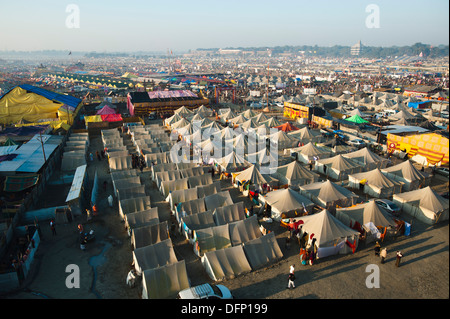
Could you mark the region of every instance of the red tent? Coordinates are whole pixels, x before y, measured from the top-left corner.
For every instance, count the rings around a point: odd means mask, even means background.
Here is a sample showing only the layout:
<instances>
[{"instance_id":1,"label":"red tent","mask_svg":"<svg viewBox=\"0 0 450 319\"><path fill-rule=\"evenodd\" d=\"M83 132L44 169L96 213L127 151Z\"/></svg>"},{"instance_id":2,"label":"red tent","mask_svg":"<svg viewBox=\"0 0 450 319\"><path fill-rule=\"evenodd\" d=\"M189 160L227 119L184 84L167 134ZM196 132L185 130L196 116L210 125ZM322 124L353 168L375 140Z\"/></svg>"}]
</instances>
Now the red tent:
<instances>
[{"instance_id":1,"label":"red tent","mask_svg":"<svg viewBox=\"0 0 450 319\"><path fill-rule=\"evenodd\" d=\"M122 114L103 114L105 115L101 115L102 121L107 122L113 122L122 121L123 119L121 115Z\"/></svg>"},{"instance_id":2,"label":"red tent","mask_svg":"<svg viewBox=\"0 0 450 319\"><path fill-rule=\"evenodd\" d=\"M300 129L296 127L291 124L289 123L291 122L287 122L283 124L275 127L276 128L285 132L293 131L298 130Z\"/></svg>"},{"instance_id":3,"label":"red tent","mask_svg":"<svg viewBox=\"0 0 450 319\"><path fill-rule=\"evenodd\" d=\"M116 110L112 108L107 105L106 105L95 114L99 115L116 114Z\"/></svg>"}]
</instances>

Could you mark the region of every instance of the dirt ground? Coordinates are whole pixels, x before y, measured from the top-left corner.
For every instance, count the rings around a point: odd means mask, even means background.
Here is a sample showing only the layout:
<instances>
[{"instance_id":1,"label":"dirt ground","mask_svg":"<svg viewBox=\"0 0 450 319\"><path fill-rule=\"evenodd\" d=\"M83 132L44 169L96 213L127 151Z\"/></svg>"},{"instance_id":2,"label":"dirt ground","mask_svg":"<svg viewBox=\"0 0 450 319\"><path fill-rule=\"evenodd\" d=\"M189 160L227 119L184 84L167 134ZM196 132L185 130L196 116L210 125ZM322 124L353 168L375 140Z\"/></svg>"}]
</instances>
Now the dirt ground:
<instances>
[{"instance_id":1,"label":"dirt ground","mask_svg":"<svg viewBox=\"0 0 450 319\"><path fill-rule=\"evenodd\" d=\"M372 245L361 247L353 254L328 257L311 266L302 266L298 257L299 245L284 246L288 232L277 223L269 223L259 220L264 226L275 233L284 257L279 261L265 268L221 283L230 288L236 299L434 299L449 299L449 230L448 221L433 226L429 226L407 216L401 216L413 224L410 236L386 241L381 245L388 250L387 262L383 265L374 254ZM20 289L4 297L10 299L141 299L141 286L130 288L126 285L127 274L132 268L132 252L130 241L118 212L117 199L110 208L106 200L113 190L106 160L98 161L88 162L88 173L92 180L96 169L101 183L108 181L106 192L101 188L100 213L91 221L87 222L85 214L69 224L57 226L57 236L52 235L47 221L40 222L43 236L30 274ZM171 233L177 259L185 259L191 286L211 281L189 243L177 233ZM146 169L140 174L154 207L158 206L163 215L169 217L169 207L150 178L150 170ZM68 186L48 188L47 197L43 199L43 207L62 206L68 190ZM80 250L76 228L79 223L95 231L96 239L88 245L86 251ZM66 288L66 280L70 273L65 270L69 264L76 264L80 270L80 288ZM380 288L367 288L366 280L371 273L366 271L367 265L378 264L380 272ZM230 190L234 201L249 201L227 180L222 180L222 188ZM296 274L296 289L286 289L290 264L295 264ZM90 152L102 149L101 137L97 136L90 140ZM448 187L448 179L437 175L434 181L435 187ZM405 254L400 267L395 267L395 253L399 249Z\"/></svg>"}]
</instances>

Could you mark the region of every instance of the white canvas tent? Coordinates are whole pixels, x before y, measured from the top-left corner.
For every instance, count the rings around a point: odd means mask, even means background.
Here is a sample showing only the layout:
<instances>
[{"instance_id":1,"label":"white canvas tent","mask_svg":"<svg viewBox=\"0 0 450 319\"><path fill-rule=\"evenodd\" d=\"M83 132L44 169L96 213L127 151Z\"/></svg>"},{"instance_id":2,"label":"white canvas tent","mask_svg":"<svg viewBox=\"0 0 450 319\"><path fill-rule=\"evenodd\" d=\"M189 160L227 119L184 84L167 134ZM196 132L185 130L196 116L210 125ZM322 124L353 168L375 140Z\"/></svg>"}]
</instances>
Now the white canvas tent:
<instances>
[{"instance_id":1,"label":"white canvas tent","mask_svg":"<svg viewBox=\"0 0 450 319\"><path fill-rule=\"evenodd\" d=\"M140 177L136 175L137 176L133 176L126 178L114 179L112 182L115 195L118 196L119 189L120 190L124 188L137 187L142 185L141 182Z\"/></svg>"},{"instance_id":2,"label":"white canvas tent","mask_svg":"<svg viewBox=\"0 0 450 319\"><path fill-rule=\"evenodd\" d=\"M131 236L131 230L135 228L150 225L159 224L160 222L158 212L158 206L150 209L142 211L126 214L124 219L125 223L125 227L128 231Z\"/></svg>"},{"instance_id":3,"label":"white canvas tent","mask_svg":"<svg viewBox=\"0 0 450 319\"><path fill-rule=\"evenodd\" d=\"M429 185L431 178L428 173L422 172L415 168L411 160L407 160L401 163L381 170L386 176L396 181L403 183L403 191L410 191L418 189L420 187L424 187Z\"/></svg>"},{"instance_id":4,"label":"white canvas tent","mask_svg":"<svg viewBox=\"0 0 450 319\"><path fill-rule=\"evenodd\" d=\"M292 131L287 134L292 137L297 139L300 142L306 144L312 142L319 142L322 140L322 136L320 132L316 130L312 130L307 127L305 127L298 130Z\"/></svg>"},{"instance_id":5,"label":"white canvas tent","mask_svg":"<svg viewBox=\"0 0 450 319\"><path fill-rule=\"evenodd\" d=\"M236 221L241 220L245 218L245 212L244 203L242 202L238 202L233 204L216 208L214 211L214 218L216 225L222 225L230 223Z\"/></svg>"},{"instance_id":6,"label":"white canvas tent","mask_svg":"<svg viewBox=\"0 0 450 319\"><path fill-rule=\"evenodd\" d=\"M267 193L263 198L265 203L271 206L271 217L276 220L283 218L295 217L299 215L302 215L305 211L309 213L313 210L314 204L311 200L290 188L285 189L281 189L272 191Z\"/></svg>"},{"instance_id":7,"label":"white canvas tent","mask_svg":"<svg viewBox=\"0 0 450 319\"><path fill-rule=\"evenodd\" d=\"M402 210L404 212L427 224L435 224L449 219L449 200L437 194L432 188L428 186L424 188L398 194L394 194L393 198L393 202L397 204Z\"/></svg>"},{"instance_id":8,"label":"white canvas tent","mask_svg":"<svg viewBox=\"0 0 450 319\"><path fill-rule=\"evenodd\" d=\"M250 186L257 188L260 188L263 184L267 184L279 181L275 178L269 175L262 175L254 164L248 168L242 171L232 175L234 175L234 180L236 183L239 182L239 184L250 183Z\"/></svg>"},{"instance_id":9,"label":"white canvas tent","mask_svg":"<svg viewBox=\"0 0 450 319\"><path fill-rule=\"evenodd\" d=\"M151 207L150 196L146 196L144 197L140 197L127 199L123 200L119 200L119 214L124 220L125 215L129 213L132 213L151 209Z\"/></svg>"},{"instance_id":10,"label":"white canvas tent","mask_svg":"<svg viewBox=\"0 0 450 319\"><path fill-rule=\"evenodd\" d=\"M145 185L140 185L140 186L125 188L120 188L118 191L118 195L117 197L119 201L122 200L139 197L144 197L146 196Z\"/></svg>"},{"instance_id":11,"label":"white canvas tent","mask_svg":"<svg viewBox=\"0 0 450 319\"><path fill-rule=\"evenodd\" d=\"M167 197L166 196L166 201L170 203L169 204L173 211L178 203L186 202L191 200L198 199L198 193L197 188L188 188L186 189L182 189L171 191Z\"/></svg>"},{"instance_id":12,"label":"white canvas tent","mask_svg":"<svg viewBox=\"0 0 450 319\"><path fill-rule=\"evenodd\" d=\"M142 247L138 248L133 251L133 264L137 275L140 276L145 269L150 269L160 267L169 264L175 263L178 261L176 257L171 239L166 239L155 244Z\"/></svg>"},{"instance_id":13,"label":"white canvas tent","mask_svg":"<svg viewBox=\"0 0 450 319\"><path fill-rule=\"evenodd\" d=\"M229 224L217 226L201 229L194 231L195 244L194 245L194 251L196 255L201 257L206 253L210 251L219 250L225 248L232 247L231 243L229 231Z\"/></svg>"},{"instance_id":14,"label":"white canvas tent","mask_svg":"<svg viewBox=\"0 0 450 319\"><path fill-rule=\"evenodd\" d=\"M340 208L336 210L336 218L340 220L345 225L353 226L354 229L359 223L359 227L366 232L366 244L381 238L381 234L378 230L378 227L382 228L386 228L386 234L395 234L395 228L397 224L391 214L379 206L374 200L347 208Z\"/></svg>"},{"instance_id":15,"label":"white canvas tent","mask_svg":"<svg viewBox=\"0 0 450 319\"><path fill-rule=\"evenodd\" d=\"M358 199L357 195L343 187L336 184L328 180L324 182L313 183L306 185L300 186L300 194L301 194L310 199L316 204L334 213L336 206L344 207L348 207L354 205Z\"/></svg>"},{"instance_id":16,"label":"white canvas tent","mask_svg":"<svg viewBox=\"0 0 450 319\"><path fill-rule=\"evenodd\" d=\"M222 191L215 194L211 195L205 197L204 200L206 206L206 210L213 210L217 208L226 206L234 204L229 191L228 190L226 191Z\"/></svg>"},{"instance_id":17,"label":"white canvas tent","mask_svg":"<svg viewBox=\"0 0 450 319\"><path fill-rule=\"evenodd\" d=\"M167 221L165 221L160 223L151 225L147 225L139 227L133 228L131 234L131 244L134 249L136 249L147 246L155 244L162 241L170 238L169 234L168 225Z\"/></svg>"},{"instance_id":18,"label":"white canvas tent","mask_svg":"<svg viewBox=\"0 0 450 319\"><path fill-rule=\"evenodd\" d=\"M379 156L370 151L367 147L364 148L351 153L346 154L342 155L344 156L362 164L365 168L366 171L375 169L376 168L382 169L386 167L389 161L389 160Z\"/></svg>"},{"instance_id":19,"label":"white canvas tent","mask_svg":"<svg viewBox=\"0 0 450 319\"><path fill-rule=\"evenodd\" d=\"M243 156L237 154L233 151L227 155L223 157L216 159L215 158L215 163L221 167L221 171L229 172L233 172L237 170L238 169L245 168L251 166L252 164L247 161Z\"/></svg>"},{"instance_id":20,"label":"white canvas tent","mask_svg":"<svg viewBox=\"0 0 450 319\"><path fill-rule=\"evenodd\" d=\"M291 153L293 152L297 154L297 160L303 163L307 164L317 159L321 159L330 157L332 154L330 150L315 145L311 142L303 146L297 148L291 149ZM288 151L287 149L285 152Z\"/></svg>"},{"instance_id":21,"label":"white canvas tent","mask_svg":"<svg viewBox=\"0 0 450 319\"><path fill-rule=\"evenodd\" d=\"M304 168L298 161L294 160L289 164L277 167L275 173L272 175L279 180L281 185L297 186L317 182L319 179L319 175Z\"/></svg>"},{"instance_id":22,"label":"white canvas tent","mask_svg":"<svg viewBox=\"0 0 450 319\"><path fill-rule=\"evenodd\" d=\"M179 190L188 188L189 182L189 178L183 178L181 179L169 181L162 181L161 183L160 190L164 197L167 197L171 191Z\"/></svg>"},{"instance_id":23,"label":"white canvas tent","mask_svg":"<svg viewBox=\"0 0 450 319\"><path fill-rule=\"evenodd\" d=\"M182 218L189 215L196 214L202 212L207 211L204 198L197 198L199 199L189 200L191 201L182 202L178 204L175 210L175 214L176 220L180 223Z\"/></svg>"},{"instance_id":24,"label":"white canvas tent","mask_svg":"<svg viewBox=\"0 0 450 319\"><path fill-rule=\"evenodd\" d=\"M109 167L111 171L121 170L132 169L132 165L131 156L120 156L116 157L110 158L108 159L109 165Z\"/></svg>"},{"instance_id":25,"label":"white canvas tent","mask_svg":"<svg viewBox=\"0 0 450 319\"><path fill-rule=\"evenodd\" d=\"M250 216L251 217L230 223L229 226L230 238L232 246L236 246L257 238L260 238L262 235L258 222L257 215Z\"/></svg>"},{"instance_id":26,"label":"white canvas tent","mask_svg":"<svg viewBox=\"0 0 450 319\"><path fill-rule=\"evenodd\" d=\"M143 288L142 293L142 299L162 299L175 298L178 292L190 287L190 286L185 263L185 259L180 261L160 267L144 270L142 278L142 284Z\"/></svg>"},{"instance_id":27,"label":"white canvas tent","mask_svg":"<svg viewBox=\"0 0 450 319\"><path fill-rule=\"evenodd\" d=\"M267 266L272 263L277 261L283 258L283 254L279 246L274 232L271 232L266 235L262 236L246 242L243 244L243 248L248 261L252 269L253 270L257 270Z\"/></svg>"},{"instance_id":28,"label":"white canvas tent","mask_svg":"<svg viewBox=\"0 0 450 319\"><path fill-rule=\"evenodd\" d=\"M181 218L180 227L180 232L185 236L187 240L192 241L193 239L193 232L200 229L213 227L217 225L214 220L213 211L207 211L189 215L185 216Z\"/></svg>"},{"instance_id":29,"label":"white canvas tent","mask_svg":"<svg viewBox=\"0 0 450 319\"><path fill-rule=\"evenodd\" d=\"M326 209L318 213L298 218L303 221L302 230L302 234L307 233L310 239L312 235L316 240L315 244L317 247L317 256L321 258L337 254L346 254L353 251L347 243L347 242L357 248L359 236L359 232L356 231L345 225L336 218L329 212Z\"/></svg>"},{"instance_id":30,"label":"white canvas tent","mask_svg":"<svg viewBox=\"0 0 450 319\"><path fill-rule=\"evenodd\" d=\"M363 169L363 165L339 154L333 157L324 159L320 159L315 163L314 170L318 172L326 175L333 179L341 181L347 179L349 174L353 174L361 172Z\"/></svg>"},{"instance_id":31,"label":"white canvas tent","mask_svg":"<svg viewBox=\"0 0 450 319\"><path fill-rule=\"evenodd\" d=\"M349 187L355 189L361 189L363 186L363 192L373 197L390 199L396 193L400 193L402 189L402 183L396 181L391 179L383 174L377 167L376 169L366 172L355 174L349 175Z\"/></svg>"},{"instance_id":32,"label":"white canvas tent","mask_svg":"<svg viewBox=\"0 0 450 319\"><path fill-rule=\"evenodd\" d=\"M232 279L240 275L250 272L252 269L247 259L242 245L236 246L218 250L206 252L204 256L201 259L202 264L210 278L215 281L220 281L228 279Z\"/></svg>"}]
</instances>

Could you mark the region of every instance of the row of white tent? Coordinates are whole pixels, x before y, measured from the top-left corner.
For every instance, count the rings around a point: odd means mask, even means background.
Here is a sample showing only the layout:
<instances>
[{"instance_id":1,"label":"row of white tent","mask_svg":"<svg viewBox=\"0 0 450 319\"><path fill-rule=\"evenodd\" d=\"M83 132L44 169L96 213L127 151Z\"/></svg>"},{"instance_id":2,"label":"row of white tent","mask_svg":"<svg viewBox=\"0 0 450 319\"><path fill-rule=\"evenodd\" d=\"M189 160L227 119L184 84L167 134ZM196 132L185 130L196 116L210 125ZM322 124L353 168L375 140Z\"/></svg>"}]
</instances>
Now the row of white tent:
<instances>
[{"instance_id":1,"label":"row of white tent","mask_svg":"<svg viewBox=\"0 0 450 319\"><path fill-rule=\"evenodd\" d=\"M119 214L124 221L130 237L131 246L133 247L132 257L135 273L142 277L142 298L164 298L172 296L179 291L189 286L185 262L177 260L169 234L168 221L171 216L161 216L163 211L151 206L151 198L146 194L145 185L141 180L136 169L132 168L131 156L129 151L136 151L138 138L141 134L141 125L137 124L129 127L125 132L132 136L132 145L125 145L118 130L102 130L102 140L107 150L114 193L118 200ZM152 137L156 139L159 132L154 126L153 129L155 133ZM148 149L144 142L145 147L142 149Z\"/></svg>"},{"instance_id":2,"label":"row of white tent","mask_svg":"<svg viewBox=\"0 0 450 319\"><path fill-rule=\"evenodd\" d=\"M66 142L64 147L61 165L61 171L69 173L75 171L79 166L86 165L86 157L89 145L89 138L88 133L71 133L68 138Z\"/></svg>"},{"instance_id":3,"label":"row of white tent","mask_svg":"<svg viewBox=\"0 0 450 319\"><path fill-rule=\"evenodd\" d=\"M143 290L142 297L147 298L164 298L170 296L182 289L189 287L189 282L184 262L177 260L173 250L173 246L168 234L167 221L161 222L157 207L151 207L150 197L138 192L141 190L140 180L136 170L126 169L111 171L115 193L119 200L119 211L130 233L133 249L133 263L137 274L142 275L143 281ZM211 174L205 174L207 168L188 163L174 163L167 161L152 165L152 178L159 186L162 193L173 206L174 211L178 213L177 206L181 208L182 215L189 216L187 212L196 213L202 209L192 210L195 205L190 201L184 201L181 206L173 204L180 202L181 191L189 190L192 199L192 189L200 201L204 201L205 208L217 210L234 204L228 192L220 192L220 183L212 183ZM170 284L158 277L167 270L175 277L169 280ZM249 253L261 258L261 253L251 252L260 245L248 245ZM124 189L137 189L136 197L127 193L123 199ZM223 259L217 266L227 269L227 262ZM211 275L211 262L205 263L206 271ZM252 261L254 265L259 265L255 256ZM133 134L137 129L133 127L129 132ZM228 277L233 275L228 272ZM223 220L227 218L225 213ZM237 269L233 265L232 269ZM238 275L238 271L234 275Z\"/></svg>"}]
</instances>

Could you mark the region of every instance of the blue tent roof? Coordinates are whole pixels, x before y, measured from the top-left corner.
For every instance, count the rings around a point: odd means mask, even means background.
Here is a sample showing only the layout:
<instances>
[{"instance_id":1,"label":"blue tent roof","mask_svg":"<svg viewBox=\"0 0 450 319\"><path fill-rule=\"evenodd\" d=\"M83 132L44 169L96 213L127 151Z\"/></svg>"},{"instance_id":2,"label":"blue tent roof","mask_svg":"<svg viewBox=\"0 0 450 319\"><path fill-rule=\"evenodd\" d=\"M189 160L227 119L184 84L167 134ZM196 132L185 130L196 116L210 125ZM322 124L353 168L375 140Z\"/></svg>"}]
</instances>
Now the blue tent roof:
<instances>
[{"instance_id":1,"label":"blue tent roof","mask_svg":"<svg viewBox=\"0 0 450 319\"><path fill-rule=\"evenodd\" d=\"M58 102L63 103L74 108L75 108L80 104L82 100L78 98L72 96L61 94L37 87L27 84L23 84L18 86L21 87L21 88L28 91L42 96L50 100L53 100Z\"/></svg>"}]
</instances>

